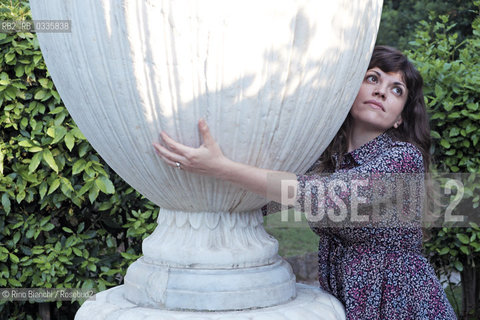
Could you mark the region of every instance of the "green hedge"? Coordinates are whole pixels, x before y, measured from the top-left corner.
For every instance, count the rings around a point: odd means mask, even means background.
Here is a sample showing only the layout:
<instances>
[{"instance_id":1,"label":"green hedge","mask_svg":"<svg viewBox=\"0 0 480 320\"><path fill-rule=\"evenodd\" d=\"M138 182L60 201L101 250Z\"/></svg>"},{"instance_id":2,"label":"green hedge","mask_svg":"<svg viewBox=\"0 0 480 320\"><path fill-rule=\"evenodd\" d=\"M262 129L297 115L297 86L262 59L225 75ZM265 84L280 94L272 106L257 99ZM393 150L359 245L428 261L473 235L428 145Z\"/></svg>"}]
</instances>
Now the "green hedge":
<instances>
[{"instance_id":1,"label":"green hedge","mask_svg":"<svg viewBox=\"0 0 480 320\"><path fill-rule=\"evenodd\" d=\"M141 196L116 175L101 159L92 148L78 129L65 108L47 70L35 35L30 33L0 33L0 246L0 287L47 288L92 288L99 291L120 283L128 265L136 259L141 251L141 240L153 231L158 208ZM38 305L26 302L0 302L1 319L34 319ZM13 20L30 19L28 3L0 4L0 20ZM54 308L58 319L72 319L79 303L57 302Z\"/></svg>"},{"instance_id":2,"label":"green hedge","mask_svg":"<svg viewBox=\"0 0 480 320\"><path fill-rule=\"evenodd\" d=\"M472 35L460 42L458 34L453 32L455 24L449 22L449 16L431 17L429 22L422 22L414 40L410 44L413 49L408 55L415 62L424 79L426 100L431 116L432 136L435 142L432 150L438 172L463 173L464 197L452 214L466 214L470 216L480 216L480 185L478 176L480 172L480 18L480 1L473 1L477 11L477 15L472 24ZM473 222L469 227L459 228L445 227L432 230L432 238L425 243L426 250L437 269L456 270L462 274L463 304L455 307L461 310L462 317L476 319L480 316L480 298L478 294L480 289L480 228Z\"/></svg>"},{"instance_id":3,"label":"green hedge","mask_svg":"<svg viewBox=\"0 0 480 320\"><path fill-rule=\"evenodd\" d=\"M428 20L429 14L437 16L442 15L450 15L451 21L455 22L455 25L451 31L457 33L460 39L464 39L472 35L471 23L477 14L475 4L469 0L394 0L384 0L380 27L377 37L377 44L383 44L392 46L402 50L411 48L410 42L415 36L419 22L423 20Z\"/></svg>"}]
</instances>

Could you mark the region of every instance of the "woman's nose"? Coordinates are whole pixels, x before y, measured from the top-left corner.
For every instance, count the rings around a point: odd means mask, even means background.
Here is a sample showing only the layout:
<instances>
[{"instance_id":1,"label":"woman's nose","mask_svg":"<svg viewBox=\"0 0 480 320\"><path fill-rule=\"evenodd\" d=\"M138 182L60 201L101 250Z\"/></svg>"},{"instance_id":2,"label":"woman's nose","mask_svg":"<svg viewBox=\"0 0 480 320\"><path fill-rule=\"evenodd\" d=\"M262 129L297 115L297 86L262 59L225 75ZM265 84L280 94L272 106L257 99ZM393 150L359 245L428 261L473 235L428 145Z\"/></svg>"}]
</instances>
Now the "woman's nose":
<instances>
[{"instance_id":1,"label":"woman's nose","mask_svg":"<svg viewBox=\"0 0 480 320\"><path fill-rule=\"evenodd\" d=\"M385 98L385 94L383 89L379 87L376 87L374 91L374 96L376 96L382 98L382 99Z\"/></svg>"}]
</instances>

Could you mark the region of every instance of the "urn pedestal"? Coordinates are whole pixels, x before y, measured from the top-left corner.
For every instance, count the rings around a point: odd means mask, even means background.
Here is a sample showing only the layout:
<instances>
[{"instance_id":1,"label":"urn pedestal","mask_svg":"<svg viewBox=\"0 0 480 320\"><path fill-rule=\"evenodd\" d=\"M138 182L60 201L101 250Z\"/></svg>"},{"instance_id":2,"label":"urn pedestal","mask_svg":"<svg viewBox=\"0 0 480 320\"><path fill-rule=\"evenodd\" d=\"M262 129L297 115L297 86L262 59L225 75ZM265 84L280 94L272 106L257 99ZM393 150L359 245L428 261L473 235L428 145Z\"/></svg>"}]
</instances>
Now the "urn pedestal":
<instances>
[{"instance_id":1,"label":"urn pedestal","mask_svg":"<svg viewBox=\"0 0 480 320\"><path fill-rule=\"evenodd\" d=\"M278 242L263 229L260 209L267 201L234 185L168 167L155 155L151 145L162 129L178 141L193 147L201 145L197 124L198 118L205 118L225 155L231 159L255 166L298 173L304 173L324 150L343 122L358 91L374 45L383 1L271 0L31 0L32 15L35 20L71 20L71 33L38 33L39 42L49 71L68 110L88 140L108 164L133 187L160 207L157 230L142 243L144 256L130 266L123 285L97 294L94 300L84 302L75 319L344 319L343 307L335 298L319 289L296 284L291 268L278 254Z\"/></svg>"}]
</instances>

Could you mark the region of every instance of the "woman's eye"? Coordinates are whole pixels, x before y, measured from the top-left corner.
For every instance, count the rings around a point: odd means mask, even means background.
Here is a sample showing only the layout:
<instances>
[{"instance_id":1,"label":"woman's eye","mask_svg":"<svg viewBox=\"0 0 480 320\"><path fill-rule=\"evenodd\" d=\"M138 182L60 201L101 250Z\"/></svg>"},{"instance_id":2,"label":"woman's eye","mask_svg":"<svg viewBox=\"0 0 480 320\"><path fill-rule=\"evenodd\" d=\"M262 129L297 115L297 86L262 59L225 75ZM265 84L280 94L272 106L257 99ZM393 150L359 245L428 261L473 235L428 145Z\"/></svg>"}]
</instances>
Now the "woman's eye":
<instances>
[{"instance_id":1,"label":"woman's eye","mask_svg":"<svg viewBox=\"0 0 480 320\"><path fill-rule=\"evenodd\" d=\"M377 81L377 76L373 75L368 75L366 78L367 82L374 83L378 82Z\"/></svg>"},{"instance_id":2,"label":"woman's eye","mask_svg":"<svg viewBox=\"0 0 480 320\"><path fill-rule=\"evenodd\" d=\"M399 95L397 96L401 96L403 93L403 92L402 88L398 87L394 87L393 90L394 94Z\"/></svg>"}]
</instances>

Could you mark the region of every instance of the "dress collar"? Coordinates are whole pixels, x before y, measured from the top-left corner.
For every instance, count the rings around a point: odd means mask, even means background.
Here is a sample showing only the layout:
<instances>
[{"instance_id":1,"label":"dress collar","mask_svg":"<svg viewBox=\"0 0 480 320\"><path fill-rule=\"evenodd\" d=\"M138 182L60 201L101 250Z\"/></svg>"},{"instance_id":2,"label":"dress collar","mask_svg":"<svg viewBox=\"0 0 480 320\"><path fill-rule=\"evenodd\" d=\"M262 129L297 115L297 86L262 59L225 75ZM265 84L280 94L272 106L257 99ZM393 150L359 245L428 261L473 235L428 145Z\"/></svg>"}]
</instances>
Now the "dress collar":
<instances>
[{"instance_id":1,"label":"dress collar","mask_svg":"<svg viewBox=\"0 0 480 320\"><path fill-rule=\"evenodd\" d=\"M350 152L351 155L355 162L360 165L368 161L374 157L378 155L387 148L392 145L393 141L388 133L385 132L373 139L356 149Z\"/></svg>"},{"instance_id":2,"label":"dress collar","mask_svg":"<svg viewBox=\"0 0 480 320\"><path fill-rule=\"evenodd\" d=\"M361 165L364 163L369 161L380 154L384 150L392 145L393 141L390 135L386 131L375 138L366 143L358 148L344 155L342 163L336 168L342 168L348 166L348 162L353 160L356 165ZM338 158L338 155L334 155L335 163Z\"/></svg>"}]
</instances>

